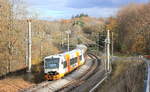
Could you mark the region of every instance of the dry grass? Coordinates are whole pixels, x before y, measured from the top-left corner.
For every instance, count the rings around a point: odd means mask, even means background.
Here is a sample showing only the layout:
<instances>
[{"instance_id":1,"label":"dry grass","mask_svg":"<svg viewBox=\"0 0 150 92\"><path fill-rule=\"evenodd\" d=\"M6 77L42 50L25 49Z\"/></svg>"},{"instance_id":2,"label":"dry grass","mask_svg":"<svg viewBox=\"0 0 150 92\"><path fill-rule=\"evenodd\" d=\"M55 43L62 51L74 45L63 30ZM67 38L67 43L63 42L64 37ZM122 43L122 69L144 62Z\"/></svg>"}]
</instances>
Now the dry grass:
<instances>
[{"instance_id":1,"label":"dry grass","mask_svg":"<svg viewBox=\"0 0 150 92\"><path fill-rule=\"evenodd\" d=\"M0 92L17 92L25 88L27 88L35 84L22 80L24 79L20 77L13 77L11 78L7 78L3 80L0 80Z\"/></svg>"},{"instance_id":2,"label":"dry grass","mask_svg":"<svg viewBox=\"0 0 150 92\"><path fill-rule=\"evenodd\" d=\"M102 84L100 88L97 89L97 92L143 92L144 90L144 84L145 66L144 62L140 61L128 60L124 60L120 61L117 61L112 64L113 68L112 66L113 70L111 76L109 76L109 78Z\"/></svg>"},{"instance_id":3,"label":"dry grass","mask_svg":"<svg viewBox=\"0 0 150 92\"><path fill-rule=\"evenodd\" d=\"M112 67L113 67L114 70L112 76L113 74L112 79L114 79L119 76L123 74L122 73L126 72L126 70L127 70L133 66L137 66L135 65L140 64L144 62L140 60L139 61L133 60L124 60L120 61L116 61L114 62Z\"/></svg>"}]
</instances>

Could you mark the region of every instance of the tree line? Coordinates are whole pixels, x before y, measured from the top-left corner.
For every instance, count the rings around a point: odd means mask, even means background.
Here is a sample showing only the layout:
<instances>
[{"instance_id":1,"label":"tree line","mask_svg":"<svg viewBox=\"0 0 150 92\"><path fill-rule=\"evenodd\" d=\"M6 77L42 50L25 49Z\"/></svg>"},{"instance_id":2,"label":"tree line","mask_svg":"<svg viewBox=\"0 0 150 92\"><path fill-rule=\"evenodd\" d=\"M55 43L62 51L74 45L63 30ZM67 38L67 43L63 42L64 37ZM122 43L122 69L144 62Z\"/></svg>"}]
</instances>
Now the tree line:
<instances>
[{"instance_id":1,"label":"tree line","mask_svg":"<svg viewBox=\"0 0 150 92\"><path fill-rule=\"evenodd\" d=\"M27 21L28 17L28 12L26 8L25 2L21 0L0 0L0 51L0 76L26 67L27 65L26 57L27 53L28 37L28 23ZM32 26L32 64L37 64L41 63L44 57L50 55L54 54L59 53L64 50L61 49L65 47L67 43L67 35L66 31L71 30L70 39L70 45L72 46L76 46L76 44L82 43L86 44L91 43L93 42L82 29L83 29L83 25L88 26L92 25L86 21L88 19L83 17L88 15L80 14L80 16L84 16L80 19L83 21L81 21L77 19L66 20L54 21L48 21L40 20L39 21L37 17L32 18L32 22L31 20ZM83 22L87 22L86 24Z\"/></svg>"},{"instance_id":2,"label":"tree line","mask_svg":"<svg viewBox=\"0 0 150 92\"><path fill-rule=\"evenodd\" d=\"M99 35L104 34L104 32L107 28L114 32L114 45L115 51L122 53L129 54L150 54L150 4L130 4L119 11L116 17L112 17L108 18L108 23L104 24L105 19L101 18L91 18L85 14L81 14L75 18L69 20L51 21L38 20L37 18L32 18L32 64L36 64L40 63L43 59L43 57L53 54L60 53L62 50L63 46L65 47L67 43L67 36L66 31L71 30L70 39L70 46L74 46L81 43L86 44L94 44L99 43ZM27 12L25 3L20 0L0 0L0 56L0 75L2 75L22 68L26 67L27 36L28 28L27 16L28 12Z\"/></svg>"},{"instance_id":3,"label":"tree line","mask_svg":"<svg viewBox=\"0 0 150 92\"><path fill-rule=\"evenodd\" d=\"M115 50L121 53L136 55L143 54L150 54L150 3L146 3L148 4L131 4L124 7L119 10L116 17L112 17L108 19L109 21L108 25L108 29L112 30L115 34L114 36L115 40L114 38L115 45L114 43Z\"/></svg>"}]
</instances>

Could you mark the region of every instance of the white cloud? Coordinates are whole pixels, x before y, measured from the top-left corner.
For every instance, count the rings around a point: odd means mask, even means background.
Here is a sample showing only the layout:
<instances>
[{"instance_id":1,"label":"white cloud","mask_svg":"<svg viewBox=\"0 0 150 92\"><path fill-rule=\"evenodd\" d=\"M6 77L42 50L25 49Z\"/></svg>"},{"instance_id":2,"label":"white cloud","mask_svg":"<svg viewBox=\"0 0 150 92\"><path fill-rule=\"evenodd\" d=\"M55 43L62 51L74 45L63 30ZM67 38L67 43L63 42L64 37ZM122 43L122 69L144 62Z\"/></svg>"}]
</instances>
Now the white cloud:
<instances>
[{"instance_id":1,"label":"white cloud","mask_svg":"<svg viewBox=\"0 0 150 92\"><path fill-rule=\"evenodd\" d=\"M89 15L89 16L98 17L107 17L115 15L119 9L120 8L107 8L93 7L95 8L90 8L76 9L72 8L71 10L72 12L73 10L72 15L75 15L81 13L85 13Z\"/></svg>"},{"instance_id":2,"label":"white cloud","mask_svg":"<svg viewBox=\"0 0 150 92\"><path fill-rule=\"evenodd\" d=\"M118 9L119 8L115 8L105 7L106 8L99 7L83 8L75 8L67 7L68 1L69 0L26 0L26 2L27 2L29 6L28 7L28 11L29 11L31 15L36 15L41 19L53 18L49 20L57 19L61 19L63 18L67 19L72 17L72 15L80 14L81 13L85 13L89 15L89 16L96 17L108 17L116 14L116 13ZM117 2L119 0L112 0L113 2Z\"/></svg>"}]
</instances>

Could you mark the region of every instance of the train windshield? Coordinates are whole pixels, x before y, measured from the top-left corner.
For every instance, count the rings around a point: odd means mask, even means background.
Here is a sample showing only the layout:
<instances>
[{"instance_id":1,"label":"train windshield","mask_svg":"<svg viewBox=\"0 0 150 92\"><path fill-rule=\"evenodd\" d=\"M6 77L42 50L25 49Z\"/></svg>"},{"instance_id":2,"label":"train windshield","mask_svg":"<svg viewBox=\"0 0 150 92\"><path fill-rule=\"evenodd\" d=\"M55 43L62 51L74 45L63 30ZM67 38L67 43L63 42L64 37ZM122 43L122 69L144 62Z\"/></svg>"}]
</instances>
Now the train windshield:
<instances>
[{"instance_id":1,"label":"train windshield","mask_svg":"<svg viewBox=\"0 0 150 92\"><path fill-rule=\"evenodd\" d=\"M59 68L59 58L48 58L50 59L45 59L45 68L50 69L54 69Z\"/></svg>"}]
</instances>

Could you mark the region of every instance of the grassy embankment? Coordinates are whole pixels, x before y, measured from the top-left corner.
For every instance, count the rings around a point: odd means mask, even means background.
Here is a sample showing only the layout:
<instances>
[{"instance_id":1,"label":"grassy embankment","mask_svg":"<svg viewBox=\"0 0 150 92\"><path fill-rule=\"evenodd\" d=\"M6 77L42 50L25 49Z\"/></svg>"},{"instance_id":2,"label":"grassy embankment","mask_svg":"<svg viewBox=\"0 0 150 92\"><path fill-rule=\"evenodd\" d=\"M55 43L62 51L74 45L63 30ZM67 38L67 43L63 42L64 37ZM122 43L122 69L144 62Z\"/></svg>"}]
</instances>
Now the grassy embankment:
<instances>
[{"instance_id":1,"label":"grassy embankment","mask_svg":"<svg viewBox=\"0 0 150 92\"><path fill-rule=\"evenodd\" d=\"M112 66L113 70L111 74L105 82L98 88L96 92L143 92L144 90L144 83L145 73L146 67L144 62L142 61L131 61L123 60L121 61L117 61L112 64Z\"/></svg>"}]
</instances>

